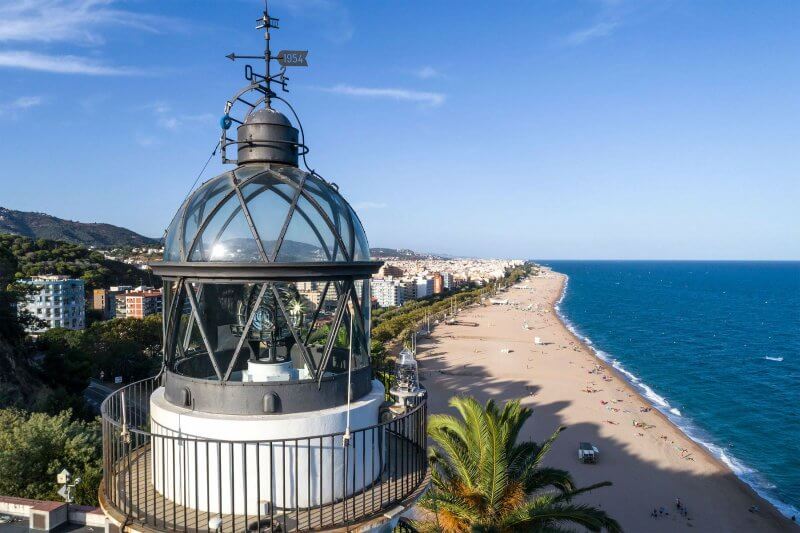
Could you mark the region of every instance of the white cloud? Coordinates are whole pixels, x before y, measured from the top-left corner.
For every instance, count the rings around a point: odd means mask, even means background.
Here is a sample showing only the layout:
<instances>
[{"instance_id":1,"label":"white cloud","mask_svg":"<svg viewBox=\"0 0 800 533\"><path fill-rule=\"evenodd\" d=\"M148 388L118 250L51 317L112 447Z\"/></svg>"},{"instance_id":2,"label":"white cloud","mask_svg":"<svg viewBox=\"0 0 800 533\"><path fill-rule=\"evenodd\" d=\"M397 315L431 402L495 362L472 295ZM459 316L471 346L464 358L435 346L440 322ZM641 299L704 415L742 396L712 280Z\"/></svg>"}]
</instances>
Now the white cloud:
<instances>
[{"instance_id":1,"label":"white cloud","mask_svg":"<svg viewBox=\"0 0 800 533\"><path fill-rule=\"evenodd\" d=\"M21 48L27 45L39 46L57 43L71 45L86 47L95 47L104 43L104 33L111 29L127 28L152 33L161 33L168 27L170 31L183 30L183 22L174 19L116 8L117 0L0 0L0 43L16 43L17 50L7 50L0 52L0 67L24 69L50 73L94 75L103 76L141 74L139 69L107 65L89 57L64 53L49 54Z\"/></svg>"},{"instance_id":2,"label":"white cloud","mask_svg":"<svg viewBox=\"0 0 800 533\"><path fill-rule=\"evenodd\" d=\"M150 110L156 117L156 124L162 128L171 131L175 131L188 124L195 123L213 123L215 116L209 113L195 114L174 114L172 108L168 103L161 101L157 101L143 106L139 109Z\"/></svg>"},{"instance_id":3,"label":"white cloud","mask_svg":"<svg viewBox=\"0 0 800 533\"><path fill-rule=\"evenodd\" d=\"M91 59L69 55L51 55L19 50L15 51L0 51L0 67L21 69L62 74L77 74L101 76L135 75L143 73L134 68L108 66Z\"/></svg>"},{"instance_id":4,"label":"white cloud","mask_svg":"<svg viewBox=\"0 0 800 533\"><path fill-rule=\"evenodd\" d=\"M358 202L353 205L354 209L358 211L368 210L373 209L382 209L387 207L387 204L382 202L362 201L364 202Z\"/></svg>"},{"instance_id":5,"label":"white cloud","mask_svg":"<svg viewBox=\"0 0 800 533\"><path fill-rule=\"evenodd\" d=\"M575 31L571 33L566 37L565 41L568 45L577 46L585 43L591 40L598 38L606 37L610 35L620 26L619 22L613 21L602 21L584 29Z\"/></svg>"},{"instance_id":6,"label":"white cloud","mask_svg":"<svg viewBox=\"0 0 800 533\"><path fill-rule=\"evenodd\" d=\"M41 105L45 100L40 96L20 96L12 101L4 104L0 104L0 115L29 109Z\"/></svg>"},{"instance_id":7,"label":"white cloud","mask_svg":"<svg viewBox=\"0 0 800 533\"><path fill-rule=\"evenodd\" d=\"M417 77L421 79L430 79L442 77L442 73L438 71L438 70L431 66L427 65L413 71L413 74Z\"/></svg>"},{"instance_id":8,"label":"white cloud","mask_svg":"<svg viewBox=\"0 0 800 533\"><path fill-rule=\"evenodd\" d=\"M142 31L157 33L168 23L175 23L167 18L120 9L113 8L114 0L17 0L0 3L0 41L35 42L67 42L91 45L103 43L102 30L110 26L127 27Z\"/></svg>"},{"instance_id":9,"label":"white cloud","mask_svg":"<svg viewBox=\"0 0 800 533\"><path fill-rule=\"evenodd\" d=\"M140 146L146 148L152 147L157 144L157 139L154 137L141 134L136 134L135 139L136 143Z\"/></svg>"},{"instance_id":10,"label":"white cloud","mask_svg":"<svg viewBox=\"0 0 800 533\"><path fill-rule=\"evenodd\" d=\"M438 106L444 103L447 96L441 93L418 91L400 88L380 88L358 87L344 84L340 84L333 87L324 89L329 92L355 97L366 98L390 99L400 101L410 101L432 106Z\"/></svg>"},{"instance_id":11,"label":"white cloud","mask_svg":"<svg viewBox=\"0 0 800 533\"><path fill-rule=\"evenodd\" d=\"M36 106L40 105L43 101L42 97L38 96L22 96L13 101L10 105L11 108L16 109L25 109Z\"/></svg>"}]
</instances>

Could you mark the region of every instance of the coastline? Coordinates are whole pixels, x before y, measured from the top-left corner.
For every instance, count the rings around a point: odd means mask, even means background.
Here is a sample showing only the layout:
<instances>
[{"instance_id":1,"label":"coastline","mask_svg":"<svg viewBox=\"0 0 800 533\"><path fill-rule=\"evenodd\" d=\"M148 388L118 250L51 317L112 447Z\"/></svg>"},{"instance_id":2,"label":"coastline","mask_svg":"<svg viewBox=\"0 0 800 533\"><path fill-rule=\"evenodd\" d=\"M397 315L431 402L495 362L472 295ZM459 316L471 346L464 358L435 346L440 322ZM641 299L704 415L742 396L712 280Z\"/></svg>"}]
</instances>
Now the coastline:
<instances>
[{"instance_id":1,"label":"coastline","mask_svg":"<svg viewBox=\"0 0 800 533\"><path fill-rule=\"evenodd\" d=\"M522 438L543 439L560 425L567 426L548 457L548 465L569 470L580 486L610 479L615 485L584 495L579 501L603 507L629 531L672 531L680 527L733 531L788 531L793 524L702 445L685 433L651 402L619 370L598 356L591 344L569 329L570 323L556 309L565 296L566 276L554 272L547 276L537 276L522 283L532 290L508 289L504 295L518 306L471 307L460 312L459 318L479 324L472 327L439 324L428 338L419 341L419 359L422 378L430 394L430 413L448 411L447 399L456 394L471 394L483 401L492 397L498 402L520 397L535 413ZM576 460L575 449L578 441L591 441L600 447L601 459L597 465L583 465ZM689 510L688 517L677 515L674 503L678 496ZM653 518L651 512L662 507L670 514ZM534 336L541 336L545 345L533 345ZM756 513L747 512L755 504L761 509Z\"/></svg>"},{"instance_id":2,"label":"coastline","mask_svg":"<svg viewBox=\"0 0 800 533\"><path fill-rule=\"evenodd\" d=\"M671 406L667 398L660 396L647 384L634 374L628 370L610 354L603 352L594 346L591 338L580 333L577 327L566 315L560 307L566 297L569 283L569 276L562 273L554 272L564 277L560 296L551 304L563 327L579 342L592 353L599 363L609 366L609 371L615 373L617 378L624 382L641 398L643 402L647 403L661 415L665 423L671 424L688 438L701 447L711 460L718 462L721 468L728 469L744 485L765 502L764 505L771 507L778 513L787 518L798 511L790 505L780 501L760 492L759 488L755 486L742 477L741 470L752 470L735 458L727 456L722 447L702 439L695 435L685 426L673 420L671 416L684 418L683 414L676 408ZM690 419L685 420L691 424Z\"/></svg>"}]
</instances>

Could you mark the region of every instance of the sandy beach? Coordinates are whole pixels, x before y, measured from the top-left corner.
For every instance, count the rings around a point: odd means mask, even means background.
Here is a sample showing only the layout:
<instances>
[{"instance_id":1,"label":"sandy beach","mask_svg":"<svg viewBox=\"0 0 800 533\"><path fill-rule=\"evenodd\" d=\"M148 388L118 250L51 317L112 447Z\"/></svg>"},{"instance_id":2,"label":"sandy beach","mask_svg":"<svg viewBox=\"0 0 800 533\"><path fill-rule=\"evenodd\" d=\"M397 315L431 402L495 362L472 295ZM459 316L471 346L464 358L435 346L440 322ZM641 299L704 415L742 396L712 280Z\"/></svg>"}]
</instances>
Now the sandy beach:
<instances>
[{"instance_id":1,"label":"sandy beach","mask_svg":"<svg viewBox=\"0 0 800 533\"><path fill-rule=\"evenodd\" d=\"M497 402L519 398L535 412L520 437L539 441L550 435L557 426L567 426L547 459L549 465L570 470L579 486L610 480L614 485L583 496L579 501L600 506L622 523L626 531L668 532L686 528L713 532L796 531L791 522L742 482L726 466L686 436L634 390L619 374L604 364L561 323L553 308L562 293L565 277L556 273L531 278L497 296L518 305L463 308L457 320L478 325L438 325L428 338L420 337L418 346L421 377L429 392L430 413L449 411L447 400L455 394L469 394L483 401L493 397ZM600 449L600 460L594 466L577 461L578 442L589 441ZM686 517L676 512L676 498L689 510ZM652 511L663 507L668 514L653 519ZM534 338L539 336L545 345L534 345ZM756 514L747 510L756 504L760 509Z\"/></svg>"}]
</instances>

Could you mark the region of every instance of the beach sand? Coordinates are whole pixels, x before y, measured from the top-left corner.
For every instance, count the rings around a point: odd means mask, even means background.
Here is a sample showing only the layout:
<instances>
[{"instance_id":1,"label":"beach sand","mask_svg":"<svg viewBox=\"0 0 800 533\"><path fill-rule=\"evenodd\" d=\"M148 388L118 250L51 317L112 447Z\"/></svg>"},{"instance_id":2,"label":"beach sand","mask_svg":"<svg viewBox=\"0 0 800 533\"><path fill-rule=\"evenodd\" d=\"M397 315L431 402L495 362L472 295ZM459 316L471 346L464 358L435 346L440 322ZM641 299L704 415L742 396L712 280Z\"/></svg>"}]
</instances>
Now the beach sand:
<instances>
[{"instance_id":1,"label":"beach sand","mask_svg":"<svg viewBox=\"0 0 800 533\"><path fill-rule=\"evenodd\" d=\"M547 459L548 465L569 470L579 487L606 480L614 484L580 497L577 501L600 506L620 522L626 531L669 532L682 529L713 532L797 531L790 521L743 483L726 466L685 435L635 391L623 378L600 360L563 325L553 309L563 290L565 276L556 273L530 278L522 283L532 290L512 288L497 296L520 304L518 310L511 306L472 307L462 310L457 319L479 325L437 325L429 338L420 337L418 348L421 378L429 393L429 414L450 411L447 402L455 394L473 395L483 402L490 398L500 402L520 397L534 412L519 438L541 441L561 425L566 426ZM600 449L600 460L594 466L577 461L577 447L581 441L589 441ZM678 497L688 510L688 518L678 515L675 503ZM652 519L651 512L662 507L670 514ZM534 337L540 337L546 345L534 346ZM756 514L748 511L753 504L761 508ZM533 311L521 310L532 303Z\"/></svg>"}]
</instances>

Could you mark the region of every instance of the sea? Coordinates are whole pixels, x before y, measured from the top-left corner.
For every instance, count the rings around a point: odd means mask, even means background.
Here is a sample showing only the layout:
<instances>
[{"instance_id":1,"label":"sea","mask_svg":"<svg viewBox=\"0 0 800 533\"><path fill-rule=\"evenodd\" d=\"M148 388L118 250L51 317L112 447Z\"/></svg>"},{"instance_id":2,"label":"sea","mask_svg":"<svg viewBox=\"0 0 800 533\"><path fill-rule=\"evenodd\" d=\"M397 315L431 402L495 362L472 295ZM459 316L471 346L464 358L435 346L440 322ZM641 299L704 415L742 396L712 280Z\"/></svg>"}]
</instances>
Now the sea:
<instances>
[{"instance_id":1,"label":"sea","mask_svg":"<svg viewBox=\"0 0 800 533\"><path fill-rule=\"evenodd\" d=\"M593 348L598 356L623 374L650 402L688 435L730 467L733 472L786 515L800 517L800 262L561 261L535 260L568 276L567 288L558 305L558 313L571 330Z\"/></svg>"}]
</instances>

